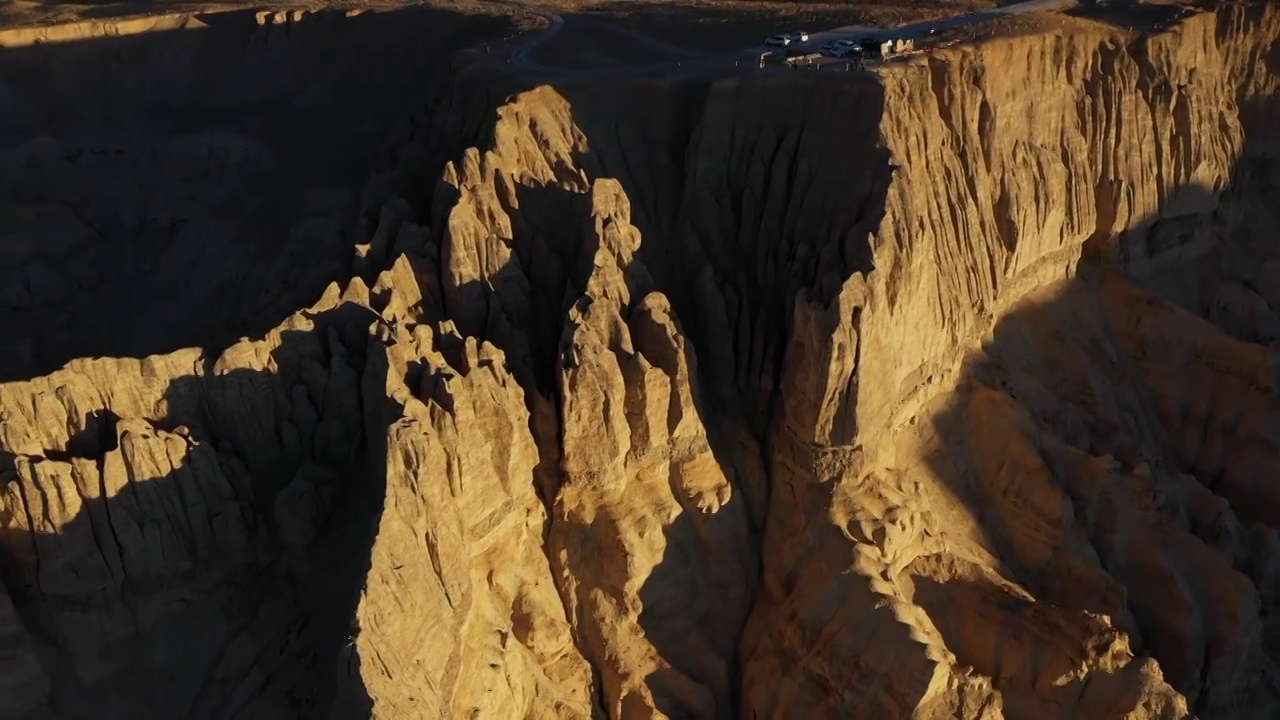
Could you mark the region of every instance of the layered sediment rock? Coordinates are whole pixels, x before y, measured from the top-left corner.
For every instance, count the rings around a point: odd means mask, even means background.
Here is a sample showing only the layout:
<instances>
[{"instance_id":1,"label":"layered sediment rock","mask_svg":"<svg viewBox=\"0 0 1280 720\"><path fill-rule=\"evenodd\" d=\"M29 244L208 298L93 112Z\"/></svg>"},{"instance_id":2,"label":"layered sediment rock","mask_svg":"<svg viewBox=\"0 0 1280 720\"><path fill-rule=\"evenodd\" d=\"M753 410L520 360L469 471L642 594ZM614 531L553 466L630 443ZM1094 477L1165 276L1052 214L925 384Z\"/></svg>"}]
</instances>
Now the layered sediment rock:
<instances>
[{"instance_id":1,"label":"layered sediment rock","mask_svg":"<svg viewBox=\"0 0 1280 720\"><path fill-rule=\"evenodd\" d=\"M1267 276L1273 263L1261 225L1272 218L1280 11L1257 4L1198 14L1142 38L1084 22L886 66L874 79L816 74L533 88L498 103L485 76L460 75L455 100L403 153L400 167L368 184L353 277L261 339L243 341L214 358L196 349L142 359L77 360L49 376L0 385L0 561L10 605L0 596L0 630L5 712L84 717L1011 717L1152 718L1269 716L1280 706L1274 606L1280 573L1280 512L1269 472L1279 456ZM452 156L437 181L428 169Z\"/></svg>"}]
</instances>

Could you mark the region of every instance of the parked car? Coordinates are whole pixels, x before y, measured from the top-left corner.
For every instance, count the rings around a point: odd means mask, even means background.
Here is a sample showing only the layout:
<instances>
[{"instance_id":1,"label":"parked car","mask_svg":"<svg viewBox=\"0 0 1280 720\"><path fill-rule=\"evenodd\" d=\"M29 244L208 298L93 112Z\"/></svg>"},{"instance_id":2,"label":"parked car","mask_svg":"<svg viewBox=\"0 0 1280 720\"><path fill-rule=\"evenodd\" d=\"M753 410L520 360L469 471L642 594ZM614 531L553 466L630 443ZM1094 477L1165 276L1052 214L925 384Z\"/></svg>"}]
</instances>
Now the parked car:
<instances>
[{"instance_id":1,"label":"parked car","mask_svg":"<svg viewBox=\"0 0 1280 720\"><path fill-rule=\"evenodd\" d=\"M819 50L822 54L834 57L841 58L846 57L855 51L861 51L856 42L851 40L837 40L824 44Z\"/></svg>"},{"instance_id":2,"label":"parked car","mask_svg":"<svg viewBox=\"0 0 1280 720\"><path fill-rule=\"evenodd\" d=\"M882 43L873 37L868 36L862 39L857 43L867 57L879 57Z\"/></svg>"},{"instance_id":3,"label":"parked car","mask_svg":"<svg viewBox=\"0 0 1280 720\"><path fill-rule=\"evenodd\" d=\"M786 47L794 43L803 43L809 41L809 34L805 31L794 31L794 32L779 34L766 39L765 46Z\"/></svg>"}]
</instances>

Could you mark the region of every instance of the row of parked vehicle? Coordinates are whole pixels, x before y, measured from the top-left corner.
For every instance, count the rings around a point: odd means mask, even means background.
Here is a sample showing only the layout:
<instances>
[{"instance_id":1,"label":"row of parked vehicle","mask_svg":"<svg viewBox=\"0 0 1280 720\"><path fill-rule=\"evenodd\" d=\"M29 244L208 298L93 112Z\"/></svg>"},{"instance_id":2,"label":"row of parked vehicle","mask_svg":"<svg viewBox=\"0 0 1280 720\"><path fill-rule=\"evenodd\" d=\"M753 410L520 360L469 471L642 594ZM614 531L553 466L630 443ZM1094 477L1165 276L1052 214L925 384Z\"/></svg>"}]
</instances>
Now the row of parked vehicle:
<instances>
[{"instance_id":1,"label":"row of parked vehicle","mask_svg":"<svg viewBox=\"0 0 1280 720\"><path fill-rule=\"evenodd\" d=\"M816 51L829 57L844 59L859 57L876 57L881 53L882 43L874 38L867 37L860 40L839 39L824 44ZM767 46L791 49L795 46L809 41L809 34L805 31L799 30L773 36L764 41Z\"/></svg>"}]
</instances>

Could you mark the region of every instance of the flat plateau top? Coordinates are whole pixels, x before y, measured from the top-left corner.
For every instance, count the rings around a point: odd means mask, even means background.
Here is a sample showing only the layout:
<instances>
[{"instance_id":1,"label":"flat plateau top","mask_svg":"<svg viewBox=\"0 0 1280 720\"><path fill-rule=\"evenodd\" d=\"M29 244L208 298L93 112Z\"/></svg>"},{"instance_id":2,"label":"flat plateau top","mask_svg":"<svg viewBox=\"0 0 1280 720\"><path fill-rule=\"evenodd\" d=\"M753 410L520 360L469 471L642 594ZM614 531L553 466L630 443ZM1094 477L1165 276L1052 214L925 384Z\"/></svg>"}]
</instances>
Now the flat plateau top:
<instances>
[{"instance_id":1,"label":"flat plateau top","mask_svg":"<svg viewBox=\"0 0 1280 720\"><path fill-rule=\"evenodd\" d=\"M515 0L430 0L426 2L387 0L360 2L352 0L304 0L284 3L222 2L206 0L127 0L95 2L60 2L56 0L0 0L0 29L170 15L252 10L272 11L383 10L422 6L468 14L533 15L550 12L634 17L671 22L698 23L738 20L745 22L783 22L784 28L797 24L818 26L825 23L850 24L857 22L886 26L991 8L1007 3L994 0L854 0L834 3L800 3L777 0L647 0L642 3L635 0L538 0L532 3Z\"/></svg>"}]
</instances>

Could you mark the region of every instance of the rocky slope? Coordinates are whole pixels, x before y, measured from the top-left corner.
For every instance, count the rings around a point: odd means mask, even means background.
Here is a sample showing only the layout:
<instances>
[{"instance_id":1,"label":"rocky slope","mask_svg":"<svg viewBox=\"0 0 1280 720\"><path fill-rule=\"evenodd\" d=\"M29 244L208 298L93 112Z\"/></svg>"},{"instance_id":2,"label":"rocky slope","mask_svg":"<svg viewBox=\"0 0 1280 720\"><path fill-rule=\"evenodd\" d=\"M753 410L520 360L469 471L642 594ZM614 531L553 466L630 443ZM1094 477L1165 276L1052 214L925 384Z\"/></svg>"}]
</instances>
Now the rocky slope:
<instances>
[{"instance_id":1,"label":"rocky slope","mask_svg":"<svg viewBox=\"0 0 1280 720\"><path fill-rule=\"evenodd\" d=\"M1275 383L1274 203L1280 10L1260 4L1221 7L1146 37L1079 22L889 66L872 79L812 72L516 89L478 68L458 72L451 96L419 124L395 169L371 180L364 195L353 276L267 334L214 355L194 348L141 359L79 359L46 376L0 385L0 578L0 717L762 718L766 717L1253 718L1280 712L1276 594L1280 587L1280 494L1271 482L1280 453Z\"/></svg>"}]
</instances>

